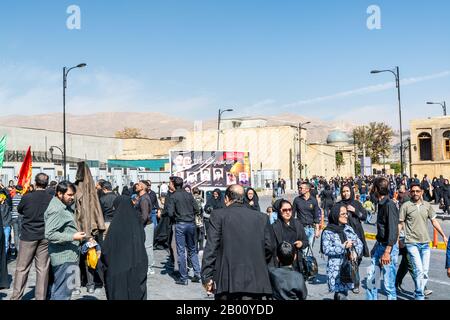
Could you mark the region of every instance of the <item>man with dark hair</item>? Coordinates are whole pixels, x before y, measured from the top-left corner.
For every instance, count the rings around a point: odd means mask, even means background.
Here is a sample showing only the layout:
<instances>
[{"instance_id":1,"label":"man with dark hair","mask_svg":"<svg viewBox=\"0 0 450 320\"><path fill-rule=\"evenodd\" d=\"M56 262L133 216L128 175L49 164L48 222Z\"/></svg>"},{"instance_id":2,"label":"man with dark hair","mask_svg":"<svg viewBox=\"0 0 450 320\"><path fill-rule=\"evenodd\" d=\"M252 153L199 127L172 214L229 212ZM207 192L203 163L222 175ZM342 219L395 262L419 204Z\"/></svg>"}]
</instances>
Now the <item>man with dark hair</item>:
<instances>
[{"instance_id":1,"label":"man with dark hair","mask_svg":"<svg viewBox=\"0 0 450 320\"><path fill-rule=\"evenodd\" d=\"M223 170L218 168L216 169L214 169L214 173L213 186L223 186L225 185L225 181L223 177Z\"/></svg>"},{"instance_id":2,"label":"man with dark hair","mask_svg":"<svg viewBox=\"0 0 450 320\"><path fill-rule=\"evenodd\" d=\"M378 201L377 229L376 242L371 252L372 262L367 279L367 283L368 288L366 292L366 296L368 300L378 300L378 294L377 283L374 284L375 278L375 268L379 267L382 271L384 279L384 284L388 299L393 300L397 299L395 284L399 251L398 244L398 236L399 212L395 203L389 197L389 181L383 177L379 177L374 180L373 191Z\"/></svg>"},{"instance_id":3,"label":"man with dark hair","mask_svg":"<svg viewBox=\"0 0 450 320\"><path fill-rule=\"evenodd\" d=\"M215 298L219 300L240 300L261 299L272 294L272 290L267 265L271 258L271 233L267 215L262 214L248 208L244 203L244 188L239 185L231 185L226 189L225 202L226 208L215 210L210 219L210 226L207 232L207 241L204 251L202 267L202 278L204 286L208 294L215 293Z\"/></svg>"},{"instance_id":4,"label":"man with dark hair","mask_svg":"<svg viewBox=\"0 0 450 320\"><path fill-rule=\"evenodd\" d=\"M174 218L175 222L175 232L177 252L180 277L176 282L176 284L183 285L188 285L188 277L186 255L186 249L194 270L194 277L190 280L193 282L200 282L200 268L196 246L195 232L196 234L195 216L200 213L197 203L192 194L183 189L183 179L179 177L170 180L169 188L174 192L170 197L170 200L167 204L167 213L169 217Z\"/></svg>"},{"instance_id":5,"label":"man with dark hair","mask_svg":"<svg viewBox=\"0 0 450 320\"><path fill-rule=\"evenodd\" d=\"M72 283L73 277L79 277L79 266L78 268L79 260L80 242L86 238L86 233L78 231L73 208L72 207L76 191L76 186L72 183L67 181L63 181L58 184L56 191L56 197L52 198L48 207L44 214L45 224L45 237L48 241L48 248L54 281L51 287L51 300L70 300L73 291L77 283Z\"/></svg>"},{"instance_id":6,"label":"man with dark hair","mask_svg":"<svg viewBox=\"0 0 450 320\"><path fill-rule=\"evenodd\" d=\"M11 300L20 300L23 296L32 262L35 261L36 275L35 300L45 300L47 292L48 278L50 263L48 251L48 242L45 238L44 234L45 230L44 214L47 209L52 198L52 196L44 190L48 187L49 177L44 173L40 173L35 177L36 191L25 195L22 199L17 209L23 220L22 224L20 240L20 250L18 254L16 269Z\"/></svg>"},{"instance_id":7,"label":"man with dark hair","mask_svg":"<svg viewBox=\"0 0 450 320\"><path fill-rule=\"evenodd\" d=\"M277 249L277 259L282 267L278 268L270 268L269 271L273 292L273 298L277 300L306 300L307 296L307 290L303 275L292 268L293 263L296 259L296 251L293 245L288 242L282 242Z\"/></svg>"},{"instance_id":8,"label":"man with dark hair","mask_svg":"<svg viewBox=\"0 0 450 320\"><path fill-rule=\"evenodd\" d=\"M149 185L146 180L142 180L135 185L135 191L138 195L139 199L135 207L138 211L144 228L145 236L145 246L148 258L148 270L147 275L152 275L156 273L153 269L154 261L153 245L154 237L154 226L151 219L151 211L153 206L152 202L148 193Z\"/></svg>"},{"instance_id":9,"label":"man with dark hair","mask_svg":"<svg viewBox=\"0 0 450 320\"><path fill-rule=\"evenodd\" d=\"M105 239L109 226L113 219L115 210L113 205L114 201L117 197L115 193L112 190L112 186L110 182L106 180L103 184L102 189L102 195L100 199L99 198L101 208L103 213L105 224L105 229L104 235Z\"/></svg>"},{"instance_id":10,"label":"man with dark hair","mask_svg":"<svg viewBox=\"0 0 450 320\"><path fill-rule=\"evenodd\" d=\"M445 243L447 243L447 239L439 223L436 218L437 216L431 205L423 200L423 192L420 183L413 182L410 186L411 199L403 204L400 210L399 227L399 234L405 227L405 245L410 258L411 263L413 267L413 276L415 287L415 300L425 300L425 289L428 278L428 274L430 259L430 246L431 238L428 233L427 222L429 219L433 226L441 235Z\"/></svg>"},{"instance_id":11,"label":"man with dark hair","mask_svg":"<svg viewBox=\"0 0 450 320\"><path fill-rule=\"evenodd\" d=\"M293 203L294 217L300 220L304 227L306 234L308 238L308 242L312 245L314 238L318 238L320 235L320 231L319 226L321 219L321 215L322 213L316 198L311 195L311 185L307 182L303 182L300 187L299 196L295 198Z\"/></svg>"}]
</instances>

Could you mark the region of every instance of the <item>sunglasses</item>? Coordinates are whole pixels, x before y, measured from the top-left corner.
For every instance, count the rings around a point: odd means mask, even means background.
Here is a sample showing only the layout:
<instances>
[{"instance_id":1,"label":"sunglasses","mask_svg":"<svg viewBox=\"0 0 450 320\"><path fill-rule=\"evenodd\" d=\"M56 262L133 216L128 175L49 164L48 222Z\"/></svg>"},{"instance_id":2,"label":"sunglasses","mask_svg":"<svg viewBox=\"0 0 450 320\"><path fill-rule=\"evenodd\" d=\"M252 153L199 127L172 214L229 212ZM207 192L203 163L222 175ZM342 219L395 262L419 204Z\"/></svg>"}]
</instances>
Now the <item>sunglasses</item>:
<instances>
[{"instance_id":1,"label":"sunglasses","mask_svg":"<svg viewBox=\"0 0 450 320\"><path fill-rule=\"evenodd\" d=\"M340 213L340 216L348 216L348 215L347 211L346 213Z\"/></svg>"},{"instance_id":2,"label":"sunglasses","mask_svg":"<svg viewBox=\"0 0 450 320\"><path fill-rule=\"evenodd\" d=\"M292 209L281 209L281 212L292 212Z\"/></svg>"}]
</instances>

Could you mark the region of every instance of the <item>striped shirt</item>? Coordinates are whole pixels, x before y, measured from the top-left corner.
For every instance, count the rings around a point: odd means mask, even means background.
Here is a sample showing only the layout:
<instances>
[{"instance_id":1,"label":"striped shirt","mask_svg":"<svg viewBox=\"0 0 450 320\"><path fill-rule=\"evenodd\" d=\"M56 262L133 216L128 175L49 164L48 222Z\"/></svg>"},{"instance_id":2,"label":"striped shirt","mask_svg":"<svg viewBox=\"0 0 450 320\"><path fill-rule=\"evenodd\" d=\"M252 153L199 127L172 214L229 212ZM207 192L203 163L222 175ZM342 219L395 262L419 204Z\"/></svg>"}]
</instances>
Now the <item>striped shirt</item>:
<instances>
[{"instance_id":1,"label":"striped shirt","mask_svg":"<svg viewBox=\"0 0 450 320\"><path fill-rule=\"evenodd\" d=\"M22 195L20 193L16 193L16 194L12 200L12 217L13 219L18 218L19 214L17 209L19 205L22 198Z\"/></svg>"}]
</instances>

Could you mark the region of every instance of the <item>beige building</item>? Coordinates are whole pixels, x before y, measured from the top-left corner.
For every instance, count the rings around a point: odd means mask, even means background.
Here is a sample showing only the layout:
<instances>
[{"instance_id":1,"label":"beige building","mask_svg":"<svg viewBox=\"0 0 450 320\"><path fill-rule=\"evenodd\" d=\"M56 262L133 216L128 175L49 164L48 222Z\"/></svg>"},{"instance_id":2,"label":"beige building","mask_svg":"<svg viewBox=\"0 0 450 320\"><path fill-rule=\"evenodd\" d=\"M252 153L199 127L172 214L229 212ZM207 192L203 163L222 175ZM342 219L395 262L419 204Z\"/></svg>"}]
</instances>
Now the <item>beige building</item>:
<instances>
[{"instance_id":1,"label":"beige building","mask_svg":"<svg viewBox=\"0 0 450 320\"><path fill-rule=\"evenodd\" d=\"M327 144L313 143L307 143L307 129L301 128L301 138L299 142L299 126L285 124L268 126L266 119L226 119L221 124L219 150L230 151L246 151L250 152L252 170L255 176L261 171L270 171L278 173L274 176L283 178L288 182L288 187L296 186L296 182L300 175L300 163L302 168L301 176L304 178L316 175L329 178L337 175L346 177L354 175L355 168L353 146L349 144L349 138L345 133L338 131L331 132L327 140ZM179 144L177 150L202 150L209 151L217 149L217 130L203 130L182 133L186 139ZM342 153L343 161L342 165L337 168L336 163L336 152Z\"/></svg>"},{"instance_id":2,"label":"beige building","mask_svg":"<svg viewBox=\"0 0 450 320\"><path fill-rule=\"evenodd\" d=\"M294 184L299 176L298 165L299 146L298 135L298 127L286 125L267 127L264 119L253 119L248 122L244 120L236 119L231 119L222 121L221 128L219 150L228 151L241 151L250 152L252 172L256 173L259 171L270 171L277 172L277 177L283 177L287 182L289 187ZM209 151L217 149L217 130L199 130L191 132L185 132L185 140L178 145L178 150L202 150ZM302 129L302 151L305 152L305 148L306 130Z\"/></svg>"},{"instance_id":3,"label":"beige building","mask_svg":"<svg viewBox=\"0 0 450 320\"><path fill-rule=\"evenodd\" d=\"M411 166L412 174L416 174L421 178L425 174L431 177L442 175L445 177L450 177L450 116L442 116L433 118L413 120L410 123L411 145Z\"/></svg>"}]
</instances>

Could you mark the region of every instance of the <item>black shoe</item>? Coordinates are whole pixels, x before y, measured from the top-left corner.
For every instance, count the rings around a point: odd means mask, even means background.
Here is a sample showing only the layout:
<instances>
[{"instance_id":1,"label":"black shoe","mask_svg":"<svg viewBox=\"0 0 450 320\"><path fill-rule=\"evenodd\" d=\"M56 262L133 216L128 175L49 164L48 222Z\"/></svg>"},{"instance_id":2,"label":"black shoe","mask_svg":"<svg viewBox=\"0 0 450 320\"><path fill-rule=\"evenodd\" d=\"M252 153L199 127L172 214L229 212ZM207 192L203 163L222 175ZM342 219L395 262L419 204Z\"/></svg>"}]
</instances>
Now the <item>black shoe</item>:
<instances>
[{"instance_id":1,"label":"black shoe","mask_svg":"<svg viewBox=\"0 0 450 320\"><path fill-rule=\"evenodd\" d=\"M194 276L193 278L192 276L191 282L196 283L200 283L200 279L201 281L200 277L196 276Z\"/></svg>"},{"instance_id":2,"label":"black shoe","mask_svg":"<svg viewBox=\"0 0 450 320\"><path fill-rule=\"evenodd\" d=\"M407 292L401 287L403 286L400 285L396 286L396 291L399 293L404 294Z\"/></svg>"},{"instance_id":3,"label":"black shoe","mask_svg":"<svg viewBox=\"0 0 450 320\"><path fill-rule=\"evenodd\" d=\"M176 280L175 283L179 285L188 285L188 281L186 280L187 281L180 280Z\"/></svg>"}]
</instances>

